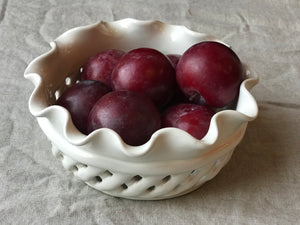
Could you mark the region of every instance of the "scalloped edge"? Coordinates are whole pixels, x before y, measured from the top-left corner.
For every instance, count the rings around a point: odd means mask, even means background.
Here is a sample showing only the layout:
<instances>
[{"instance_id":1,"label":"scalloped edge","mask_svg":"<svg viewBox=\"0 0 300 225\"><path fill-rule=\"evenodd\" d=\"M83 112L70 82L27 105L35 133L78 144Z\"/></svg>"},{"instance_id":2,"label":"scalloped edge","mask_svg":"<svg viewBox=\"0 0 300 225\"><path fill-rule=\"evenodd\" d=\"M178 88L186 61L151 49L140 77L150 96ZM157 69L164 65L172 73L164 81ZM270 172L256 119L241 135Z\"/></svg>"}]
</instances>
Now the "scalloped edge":
<instances>
[{"instance_id":1,"label":"scalloped edge","mask_svg":"<svg viewBox=\"0 0 300 225\"><path fill-rule=\"evenodd\" d=\"M165 24L159 21L142 21L128 18L110 23L102 21L92 25L74 28L64 33L50 44L51 50L33 60L28 66L24 73L24 77L32 82L35 87L29 99L29 109L32 115L38 118L43 117L49 118L55 114L62 122L62 128L64 137L71 145L80 146L90 143L97 142L103 139L100 137L109 135L109 139L116 144L116 146L124 155L132 158L144 156L149 153L154 145L157 144L158 140L167 135L169 139L181 137L184 142L181 143L182 146L187 146L189 153L184 150L185 154L190 155L199 155L199 150L197 150L197 153L191 154L196 149L207 149L212 146L222 142L227 137L222 137L222 131L229 129L234 130L229 127L227 123L225 127L223 122L227 120L231 121L234 120L237 124L235 128L242 124L255 119L258 114L258 108L254 97L250 94L250 90L257 84L258 78L255 72L246 67L249 71L251 77L243 81L240 88L240 96L243 96L243 101L239 98L237 110L226 110L216 113L213 117L208 132L202 140L196 139L184 131L176 128L163 128L155 132L147 143L139 146L132 146L125 144L118 134L110 129L104 128L95 131L87 136L79 132L74 126L68 111L59 106L50 106L43 104L45 99L43 92L43 83L40 75L34 72L42 62L53 56L59 47L58 46L63 44L86 31L92 31L101 27L105 27L109 26L114 27L119 26L127 28L134 23L139 26L165 26L169 28L183 29L186 32L194 39L199 41L200 38L223 42L216 39L212 36L190 30L183 26Z\"/></svg>"}]
</instances>

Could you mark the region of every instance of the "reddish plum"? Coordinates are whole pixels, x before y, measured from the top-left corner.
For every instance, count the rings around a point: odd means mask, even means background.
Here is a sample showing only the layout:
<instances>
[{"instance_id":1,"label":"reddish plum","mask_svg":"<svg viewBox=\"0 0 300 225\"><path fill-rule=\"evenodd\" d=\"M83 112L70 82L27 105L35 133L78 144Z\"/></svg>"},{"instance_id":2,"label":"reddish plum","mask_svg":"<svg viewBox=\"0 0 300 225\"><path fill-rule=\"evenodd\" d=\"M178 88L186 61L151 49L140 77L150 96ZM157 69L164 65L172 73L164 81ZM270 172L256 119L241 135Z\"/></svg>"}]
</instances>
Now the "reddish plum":
<instances>
[{"instance_id":1,"label":"reddish plum","mask_svg":"<svg viewBox=\"0 0 300 225\"><path fill-rule=\"evenodd\" d=\"M109 128L117 132L124 141L126 143L134 146L146 143L154 132L160 128L160 116L153 102L145 95L139 93L128 91L114 91L107 94L97 101L91 111L88 120L89 133L99 128Z\"/></svg>"},{"instance_id":2,"label":"reddish plum","mask_svg":"<svg viewBox=\"0 0 300 225\"><path fill-rule=\"evenodd\" d=\"M197 139L202 139L206 134L209 128L210 123L211 119L214 114L213 110L205 106L196 105L196 104L183 103L183 104L174 105L166 110L162 117L162 127L175 127L183 130L187 132Z\"/></svg>"},{"instance_id":3,"label":"reddish plum","mask_svg":"<svg viewBox=\"0 0 300 225\"><path fill-rule=\"evenodd\" d=\"M192 103L189 100L184 94L178 86L176 83L176 86L174 88L174 93L173 97L166 107L165 108L165 109L171 106L181 103Z\"/></svg>"},{"instance_id":4,"label":"reddish plum","mask_svg":"<svg viewBox=\"0 0 300 225\"><path fill-rule=\"evenodd\" d=\"M220 43L211 41L201 42L192 46L183 54L178 63L176 77L179 86L184 93L191 101L202 104L206 104L213 107L223 107L232 102L237 96L239 91L239 87L242 81L243 73L243 67L237 55L228 47Z\"/></svg>"},{"instance_id":5,"label":"reddish plum","mask_svg":"<svg viewBox=\"0 0 300 225\"><path fill-rule=\"evenodd\" d=\"M71 116L72 120L74 124L82 133L87 134L87 121L89 113L96 101L111 90L108 86L98 81L86 80L75 84L67 89L57 100L56 104L61 106L67 109Z\"/></svg>"},{"instance_id":6,"label":"reddish plum","mask_svg":"<svg viewBox=\"0 0 300 225\"><path fill-rule=\"evenodd\" d=\"M124 55L120 60L113 71L112 76L112 80L113 86L115 90L126 90L133 91L145 94L152 99L156 106L160 108L164 106L169 102L172 97L176 80L175 70L172 65L169 59L165 55L158 51L154 49L148 48L139 48L131 51Z\"/></svg>"},{"instance_id":7,"label":"reddish plum","mask_svg":"<svg viewBox=\"0 0 300 225\"><path fill-rule=\"evenodd\" d=\"M176 54L168 54L167 56L171 62L174 68L176 68L179 60L181 56L182 55Z\"/></svg>"},{"instance_id":8,"label":"reddish plum","mask_svg":"<svg viewBox=\"0 0 300 225\"><path fill-rule=\"evenodd\" d=\"M111 87L111 74L115 66L119 60L125 53L124 51L113 49L110 50L102 51L91 57L83 68L81 76L82 80L98 80Z\"/></svg>"}]
</instances>

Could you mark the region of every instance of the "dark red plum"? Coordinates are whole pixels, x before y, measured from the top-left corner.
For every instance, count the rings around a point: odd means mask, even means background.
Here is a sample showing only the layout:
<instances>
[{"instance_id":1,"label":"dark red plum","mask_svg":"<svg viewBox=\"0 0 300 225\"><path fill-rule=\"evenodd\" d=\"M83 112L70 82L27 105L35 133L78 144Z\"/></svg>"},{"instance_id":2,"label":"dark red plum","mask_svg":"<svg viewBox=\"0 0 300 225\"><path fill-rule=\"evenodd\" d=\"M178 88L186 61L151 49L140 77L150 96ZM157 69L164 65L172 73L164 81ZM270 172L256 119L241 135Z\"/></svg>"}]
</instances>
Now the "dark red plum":
<instances>
[{"instance_id":1,"label":"dark red plum","mask_svg":"<svg viewBox=\"0 0 300 225\"><path fill-rule=\"evenodd\" d=\"M176 86L174 88L174 93L173 97L166 107L163 109L165 109L171 106L182 103L192 103L189 100L184 94L178 86L176 83Z\"/></svg>"},{"instance_id":2,"label":"dark red plum","mask_svg":"<svg viewBox=\"0 0 300 225\"><path fill-rule=\"evenodd\" d=\"M113 86L115 90L126 90L133 91L145 94L153 101L158 108L165 106L170 100L174 93L174 88L176 83L176 79L175 70L172 65L169 59L165 55L158 51L154 49L148 48L139 48L131 51L124 55L120 60L113 71L112 76L112 80Z\"/></svg>"},{"instance_id":3,"label":"dark red plum","mask_svg":"<svg viewBox=\"0 0 300 225\"><path fill-rule=\"evenodd\" d=\"M125 143L135 146L146 143L154 132L160 128L160 116L153 102L145 95L139 93L128 91L114 91L107 94L97 101L91 111L88 120L89 133L99 128L109 128L118 133Z\"/></svg>"},{"instance_id":4,"label":"dark red plum","mask_svg":"<svg viewBox=\"0 0 300 225\"><path fill-rule=\"evenodd\" d=\"M110 50L102 51L91 57L83 68L81 76L82 81L83 80L98 80L111 87L111 74L115 66L120 59L125 53L124 51L113 49Z\"/></svg>"},{"instance_id":5,"label":"dark red plum","mask_svg":"<svg viewBox=\"0 0 300 225\"><path fill-rule=\"evenodd\" d=\"M171 62L174 68L176 68L179 60L181 56L182 55L176 54L168 54L167 56Z\"/></svg>"},{"instance_id":6,"label":"dark red plum","mask_svg":"<svg viewBox=\"0 0 300 225\"><path fill-rule=\"evenodd\" d=\"M187 132L199 140L203 138L206 134L209 128L210 123L211 119L215 112L208 107L194 104L184 103L182 104L175 105L167 109L164 113L162 117L162 127L175 127L183 130Z\"/></svg>"},{"instance_id":7,"label":"dark red plum","mask_svg":"<svg viewBox=\"0 0 300 225\"><path fill-rule=\"evenodd\" d=\"M75 84L67 89L59 98L56 103L56 104L61 106L67 109L70 113L72 120L74 124L82 133L87 134L87 122L90 111L99 98L100 98L112 89L107 86L99 81L87 80Z\"/></svg>"},{"instance_id":8,"label":"dark red plum","mask_svg":"<svg viewBox=\"0 0 300 225\"><path fill-rule=\"evenodd\" d=\"M185 95L192 101L201 104L205 104L214 107L223 107L232 102L237 96L239 92L239 87L243 78L243 68L240 60L236 54L228 47L220 43L211 41L201 42L192 46L183 54L178 63L176 73L177 83Z\"/></svg>"}]
</instances>

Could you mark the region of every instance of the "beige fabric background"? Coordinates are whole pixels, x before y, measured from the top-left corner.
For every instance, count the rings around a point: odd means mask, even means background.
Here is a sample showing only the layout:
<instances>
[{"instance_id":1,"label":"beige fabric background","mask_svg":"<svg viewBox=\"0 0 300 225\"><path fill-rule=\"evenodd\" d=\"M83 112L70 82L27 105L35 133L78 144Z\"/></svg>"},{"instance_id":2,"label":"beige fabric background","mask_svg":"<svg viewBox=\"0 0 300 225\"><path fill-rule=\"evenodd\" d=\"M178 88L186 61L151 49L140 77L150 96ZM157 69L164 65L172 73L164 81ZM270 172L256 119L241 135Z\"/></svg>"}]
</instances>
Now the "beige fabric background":
<instances>
[{"instance_id":1,"label":"beige fabric background","mask_svg":"<svg viewBox=\"0 0 300 225\"><path fill-rule=\"evenodd\" d=\"M0 0L0 224L103 224L107 225L120 224L179 224L300 224L300 80L300 0L245 0L239 1L161 0L157 1L103 0L83 1L67 0L63 1L53 0ZM143 19L156 19L167 23L184 25L193 30L212 34L232 45L242 60L255 68L260 76L260 83L251 91L258 101L260 113L257 119L249 124L245 137L236 150L227 166L212 180L197 190L185 196L173 199L160 201L133 201L111 197L94 190L71 176L52 155L49 142L39 128L36 121L29 113L27 103L34 86L23 78L23 72L30 61L51 48L48 43L63 32L73 27L94 23L100 20L111 21L128 17Z\"/></svg>"}]
</instances>

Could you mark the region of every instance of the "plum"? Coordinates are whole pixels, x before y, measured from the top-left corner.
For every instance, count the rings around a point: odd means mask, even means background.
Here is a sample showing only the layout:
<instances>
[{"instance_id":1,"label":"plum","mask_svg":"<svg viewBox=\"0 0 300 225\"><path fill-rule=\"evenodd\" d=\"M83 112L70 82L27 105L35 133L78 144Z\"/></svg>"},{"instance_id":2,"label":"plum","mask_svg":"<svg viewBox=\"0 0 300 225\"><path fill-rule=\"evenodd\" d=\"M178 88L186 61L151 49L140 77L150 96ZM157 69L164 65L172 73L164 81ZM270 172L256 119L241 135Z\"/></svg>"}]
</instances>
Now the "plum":
<instances>
[{"instance_id":1,"label":"plum","mask_svg":"<svg viewBox=\"0 0 300 225\"><path fill-rule=\"evenodd\" d=\"M81 75L81 79L84 80L98 80L111 87L111 74L115 66L120 59L125 53L125 52L121 50L111 49L110 50L102 51L91 57L89 59L85 66L83 68Z\"/></svg>"},{"instance_id":2,"label":"plum","mask_svg":"<svg viewBox=\"0 0 300 225\"><path fill-rule=\"evenodd\" d=\"M160 115L154 104L146 95L134 92L124 90L122 91L114 91L107 94L97 101L91 111L88 118L88 130L91 132L99 128L109 128L118 133L125 143L135 146L146 143L154 132L160 128Z\"/></svg>"},{"instance_id":3,"label":"plum","mask_svg":"<svg viewBox=\"0 0 300 225\"><path fill-rule=\"evenodd\" d=\"M176 76L177 82L180 88L187 97L192 101L199 104L205 104L214 107L223 107L232 102L238 96L239 88L243 78L243 68L240 60L233 50L223 44L212 41L204 41L206 42L201 42L194 45L184 52L177 65Z\"/></svg>"},{"instance_id":4,"label":"plum","mask_svg":"<svg viewBox=\"0 0 300 225\"><path fill-rule=\"evenodd\" d=\"M176 83L176 79L175 70L172 65L170 61L164 54L157 50L149 48L138 48L130 51L123 56L117 64L112 74L112 78L113 88L116 90L126 90L133 91L145 94L153 101L158 108L165 106L170 100L174 93L174 88Z\"/></svg>"},{"instance_id":5,"label":"plum","mask_svg":"<svg viewBox=\"0 0 300 225\"><path fill-rule=\"evenodd\" d=\"M178 104L170 107L166 110L162 116L162 127L175 127L183 130L187 132L199 140L203 138L206 134L209 128L210 123L212 116L216 113L212 109L206 106L202 106L194 104L188 103L181 103L183 104Z\"/></svg>"},{"instance_id":6,"label":"plum","mask_svg":"<svg viewBox=\"0 0 300 225\"><path fill-rule=\"evenodd\" d=\"M68 110L71 116L73 122L77 129L84 134L87 134L87 122L90 111L94 105L97 100L107 93L111 91L111 88L100 82L91 80L86 80L75 84L67 89L61 96L57 99L56 104L62 106Z\"/></svg>"},{"instance_id":7,"label":"plum","mask_svg":"<svg viewBox=\"0 0 300 225\"><path fill-rule=\"evenodd\" d=\"M179 60L181 56L180 54L167 54L167 56L171 62L174 68L176 68Z\"/></svg>"}]
</instances>

